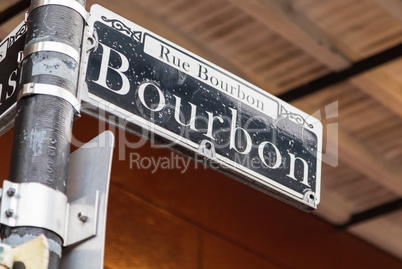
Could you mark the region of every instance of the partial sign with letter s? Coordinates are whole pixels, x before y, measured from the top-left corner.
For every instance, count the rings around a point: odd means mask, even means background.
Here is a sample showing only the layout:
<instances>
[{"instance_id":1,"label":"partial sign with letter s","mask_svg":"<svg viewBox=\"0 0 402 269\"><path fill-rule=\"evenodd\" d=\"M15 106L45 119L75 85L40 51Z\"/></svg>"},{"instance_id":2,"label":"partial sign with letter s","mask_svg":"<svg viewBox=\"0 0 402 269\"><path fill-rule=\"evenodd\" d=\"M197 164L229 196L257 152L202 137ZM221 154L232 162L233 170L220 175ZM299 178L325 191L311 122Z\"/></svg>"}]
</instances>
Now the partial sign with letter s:
<instances>
[{"instance_id":1,"label":"partial sign with letter s","mask_svg":"<svg viewBox=\"0 0 402 269\"><path fill-rule=\"evenodd\" d=\"M27 28L25 22L23 22L6 37L0 44L0 71L1 69L0 78L0 136L6 132L13 126L16 110L16 106L18 94L18 88L20 72L18 60L18 55L20 51L22 51L24 47L25 35Z\"/></svg>"}]
</instances>

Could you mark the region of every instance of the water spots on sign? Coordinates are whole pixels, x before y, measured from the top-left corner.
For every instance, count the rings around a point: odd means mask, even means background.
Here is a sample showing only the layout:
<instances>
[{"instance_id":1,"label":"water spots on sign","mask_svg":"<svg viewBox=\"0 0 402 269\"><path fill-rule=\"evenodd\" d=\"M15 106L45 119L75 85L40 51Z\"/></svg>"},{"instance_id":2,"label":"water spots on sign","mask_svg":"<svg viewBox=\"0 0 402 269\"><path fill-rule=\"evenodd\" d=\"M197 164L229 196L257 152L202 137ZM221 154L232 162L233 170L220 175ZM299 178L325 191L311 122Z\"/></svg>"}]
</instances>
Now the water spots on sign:
<instances>
[{"instance_id":1,"label":"water spots on sign","mask_svg":"<svg viewBox=\"0 0 402 269\"><path fill-rule=\"evenodd\" d=\"M130 91L123 96L101 86L95 82L99 77L99 69L102 59L102 51L101 46L90 56L87 74L87 81L90 92L139 117L168 131L186 139L198 145L206 139L213 144L217 155L223 156L259 174L264 175L301 193L305 190L306 185L287 176L291 158L290 153L307 160L312 158L310 149L317 150L317 137L303 126L287 118L274 119L247 104L226 93L218 90L194 77L187 74L144 52L144 45L125 35L97 21L96 26L100 43L115 50L110 57L110 66L116 69L121 68L122 62L120 54L127 58L129 65L128 71L124 71L124 76L130 81ZM122 75L110 68L107 75L109 87L121 87ZM304 163L296 160L295 165L296 172L295 176L299 179L303 177ZM316 170L316 163L311 161L307 163L309 175L314 175ZM139 97L139 89L142 85L147 85L143 92L143 101ZM308 182L315 181L312 176ZM273 168L280 164L281 168ZM262 161L257 165L257 159Z\"/></svg>"}]
</instances>

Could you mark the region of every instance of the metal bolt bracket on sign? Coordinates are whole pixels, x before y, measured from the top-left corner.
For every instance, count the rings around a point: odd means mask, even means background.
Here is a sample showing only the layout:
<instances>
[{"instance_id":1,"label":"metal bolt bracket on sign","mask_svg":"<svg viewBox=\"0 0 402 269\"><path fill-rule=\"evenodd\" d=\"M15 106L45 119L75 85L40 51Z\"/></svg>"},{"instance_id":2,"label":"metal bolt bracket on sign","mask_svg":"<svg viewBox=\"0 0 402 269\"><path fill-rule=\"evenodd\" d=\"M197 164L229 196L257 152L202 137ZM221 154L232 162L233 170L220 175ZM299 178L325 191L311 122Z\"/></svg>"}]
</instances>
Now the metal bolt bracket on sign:
<instances>
[{"instance_id":1,"label":"metal bolt bracket on sign","mask_svg":"<svg viewBox=\"0 0 402 269\"><path fill-rule=\"evenodd\" d=\"M0 223L10 227L20 227L27 226L44 228L54 232L63 238L64 246L68 246L84 240L96 235L96 231L98 215L99 194L99 190L91 190L78 199L72 199L70 195L70 202L68 203L68 197L62 193L47 186L36 182L22 183L14 183L4 179L2 193L2 199L0 207ZM83 213L85 211L85 222L80 221L76 216Z\"/></svg>"},{"instance_id":2,"label":"metal bolt bracket on sign","mask_svg":"<svg viewBox=\"0 0 402 269\"><path fill-rule=\"evenodd\" d=\"M65 231L66 216L68 211L67 197L62 193L47 186L36 182L22 183L14 183L4 179L2 193L2 199L0 209L0 223L10 227L16 227L27 226L44 228L54 232L63 238Z\"/></svg>"},{"instance_id":3,"label":"metal bolt bracket on sign","mask_svg":"<svg viewBox=\"0 0 402 269\"><path fill-rule=\"evenodd\" d=\"M70 227L72 231L69 235L80 231L79 227L84 226L89 222L93 221L89 213L93 207L98 209L96 232L96 236L77 244L71 245L63 249L61 264L60 269L74 269L78 268L93 269L103 269L103 262L106 222L106 214L109 186L114 139L113 132L106 131L83 146L70 155L67 190L67 194L69 201L77 201L82 197L90 197L98 191L98 205L91 204L87 204L83 207L83 201L77 203L74 210L70 210L71 218L74 222L74 226ZM89 198L88 202L95 201L93 198ZM87 217L86 220L83 216Z\"/></svg>"},{"instance_id":4,"label":"metal bolt bracket on sign","mask_svg":"<svg viewBox=\"0 0 402 269\"><path fill-rule=\"evenodd\" d=\"M86 26L84 30L83 47L81 53L80 73L79 78L77 96L79 102L81 103L81 101L84 97L87 98L88 94L88 89L85 79L86 81L86 75L89 57L90 54L97 49L99 43L97 33L94 29L87 26Z\"/></svg>"},{"instance_id":5,"label":"metal bolt bracket on sign","mask_svg":"<svg viewBox=\"0 0 402 269\"><path fill-rule=\"evenodd\" d=\"M77 268L96 269L103 269L103 263L107 202L109 186L114 136L111 132L107 131L92 140L70 155L70 160L67 190L67 196L40 183L15 183L5 180L1 189L2 199L0 207L0 223L11 227L28 226L46 228L60 235L64 240L64 246L68 246L63 250L63 257L61 261L61 269L73 269Z\"/></svg>"}]
</instances>

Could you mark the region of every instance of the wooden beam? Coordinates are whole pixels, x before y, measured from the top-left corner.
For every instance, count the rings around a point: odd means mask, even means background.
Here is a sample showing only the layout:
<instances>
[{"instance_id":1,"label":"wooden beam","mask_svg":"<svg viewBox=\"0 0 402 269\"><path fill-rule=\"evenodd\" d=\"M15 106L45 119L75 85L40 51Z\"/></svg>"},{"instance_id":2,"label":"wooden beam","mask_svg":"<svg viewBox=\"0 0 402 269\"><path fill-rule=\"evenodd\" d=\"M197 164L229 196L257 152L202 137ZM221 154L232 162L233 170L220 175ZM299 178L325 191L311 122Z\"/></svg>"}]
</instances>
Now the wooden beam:
<instances>
[{"instance_id":1,"label":"wooden beam","mask_svg":"<svg viewBox=\"0 0 402 269\"><path fill-rule=\"evenodd\" d=\"M233 4L256 19L270 29L289 41L326 66L333 70L341 70L350 66L351 62L342 52L336 43L318 27L307 18L293 9L289 1L277 0L228 0Z\"/></svg>"},{"instance_id":2,"label":"wooden beam","mask_svg":"<svg viewBox=\"0 0 402 269\"><path fill-rule=\"evenodd\" d=\"M397 81L394 77L381 70L376 70L371 72L365 73L351 79L351 83L386 107L392 111L399 116L402 117L402 82Z\"/></svg>"},{"instance_id":3,"label":"wooden beam","mask_svg":"<svg viewBox=\"0 0 402 269\"><path fill-rule=\"evenodd\" d=\"M385 161L382 157L370 150L368 146L354 138L343 130L339 129L338 131L339 143L339 157L342 162L364 175L370 180L375 182L389 191L402 196L402 170L398 164ZM316 214L333 223L339 225L347 222L356 209L354 205L346 202L342 197L342 196L332 191L322 181L321 202L318 207ZM328 143L333 143L334 137L329 135L328 139ZM338 153L335 151L327 151L326 154L332 155Z\"/></svg>"},{"instance_id":4,"label":"wooden beam","mask_svg":"<svg viewBox=\"0 0 402 269\"><path fill-rule=\"evenodd\" d=\"M363 143L344 131L339 130L338 134L339 138L339 153L342 160L344 162L370 179L374 181L391 192L402 196L402 167L397 163L393 163L386 160L380 155L371 150L370 147Z\"/></svg>"},{"instance_id":5,"label":"wooden beam","mask_svg":"<svg viewBox=\"0 0 402 269\"><path fill-rule=\"evenodd\" d=\"M402 23L402 2L399 0L371 0L373 1L378 5L396 18L400 20Z\"/></svg>"}]
</instances>

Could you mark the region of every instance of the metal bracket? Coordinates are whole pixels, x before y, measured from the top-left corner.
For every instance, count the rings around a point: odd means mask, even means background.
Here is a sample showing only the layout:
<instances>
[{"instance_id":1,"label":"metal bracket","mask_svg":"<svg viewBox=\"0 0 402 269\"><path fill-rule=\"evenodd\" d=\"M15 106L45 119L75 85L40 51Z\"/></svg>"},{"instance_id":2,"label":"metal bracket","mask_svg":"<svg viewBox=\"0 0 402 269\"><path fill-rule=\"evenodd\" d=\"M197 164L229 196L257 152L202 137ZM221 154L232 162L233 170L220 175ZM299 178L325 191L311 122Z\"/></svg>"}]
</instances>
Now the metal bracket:
<instances>
[{"instance_id":1,"label":"metal bracket","mask_svg":"<svg viewBox=\"0 0 402 269\"><path fill-rule=\"evenodd\" d=\"M62 193L44 185L39 183L25 183L19 184L4 180L3 185L2 199L1 206L0 223L11 227L24 226L42 227L53 231L63 237L65 229L65 222L67 206L67 196Z\"/></svg>"},{"instance_id":2,"label":"metal bracket","mask_svg":"<svg viewBox=\"0 0 402 269\"><path fill-rule=\"evenodd\" d=\"M95 193L89 196L79 199L68 204L68 208L66 222L67 220L64 238L64 246L68 246L74 244L92 236L96 236L97 221L98 217L99 191L96 191Z\"/></svg>"},{"instance_id":3,"label":"metal bracket","mask_svg":"<svg viewBox=\"0 0 402 269\"><path fill-rule=\"evenodd\" d=\"M0 250L1 248L0 255L0 268L4 268L9 269L13 268L14 260L14 254L12 249L11 246L1 243L0 244Z\"/></svg>"},{"instance_id":4,"label":"metal bracket","mask_svg":"<svg viewBox=\"0 0 402 269\"><path fill-rule=\"evenodd\" d=\"M19 100L24 97L36 94L39 94L55 96L63 99L71 104L79 115L80 112L81 104L77 98L72 93L65 89L61 87L54 85L49 84L33 83L27 83L22 86L22 89L19 94L18 99Z\"/></svg>"},{"instance_id":5,"label":"metal bracket","mask_svg":"<svg viewBox=\"0 0 402 269\"><path fill-rule=\"evenodd\" d=\"M70 201L77 201L77 209L73 213L70 209L70 215L74 215L74 221L78 220L79 207L84 213L93 208L91 203L93 195L97 190L99 194L96 235L88 240L75 244L63 249L61 264L59 269L74 269L78 268L93 269L97 269L104 268L103 263L105 240L106 219L108 195L113 150L114 140L113 134L108 130L92 140L70 155L67 191L67 195ZM78 200L84 196L90 197L85 202L86 208L81 208L83 201ZM73 231L73 233L79 233L83 223L79 222L78 230ZM92 222L89 216L86 222ZM75 206L70 202L70 208ZM83 217L81 213L80 217Z\"/></svg>"},{"instance_id":6,"label":"metal bracket","mask_svg":"<svg viewBox=\"0 0 402 269\"><path fill-rule=\"evenodd\" d=\"M99 44L98 34L94 28L91 28L87 26L85 29L85 39L83 40L87 40L87 42L84 47L85 47L85 51L87 55L88 54L96 50Z\"/></svg>"},{"instance_id":7,"label":"metal bracket","mask_svg":"<svg viewBox=\"0 0 402 269\"><path fill-rule=\"evenodd\" d=\"M28 226L45 228L54 232L63 238L64 246L70 245L96 235L96 231L99 197L99 192L97 191L90 196L84 197L73 202L67 203L67 196L64 194L51 188L39 183L13 183L6 180L3 182L2 199L0 210L0 223L12 227Z\"/></svg>"},{"instance_id":8,"label":"metal bracket","mask_svg":"<svg viewBox=\"0 0 402 269\"><path fill-rule=\"evenodd\" d=\"M26 226L41 227L55 232L60 235L64 242L63 257L60 268L65 269L77 268L96 269L103 268L106 221L106 214L114 140L113 132L107 131L92 140L70 155L67 191L67 196L58 191L39 183L15 183L5 180L3 184L3 189L0 189L0 223L11 227Z\"/></svg>"},{"instance_id":9,"label":"metal bracket","mask_svg":"<svg viewBox=\"0 0 402 269\"><path fill-rule=\"evenodd\" d=\"M60 42L50 41L45 41L41 42L38 42L30 45L25 48L22 54L20 61L22 62L27 56L36 52L48 51L52 52L56 52L64 54L70 57L76 61L78 64L80 61L80 55L79 51L78 51L71 46L68 45Z\"/></svg>"},{"instance_id":10,"label":"metal bracket","mask_svg":"<svg viewBox=\"0 0 402 269\"><path fill-rule=\"evenodd\" d=\"M317 204L316 206L316 194L312 191L311 190L307 190L304 194L303 201L310 205L311 206L315 208L316 208Z\"/></svg>"},{"instance_id":11,"label":"metal bracket","mask_svg":"<svg viewBox=\"0 0 402 269\"><path fill-rule=\"evenodd\" d=\"M17 57L17 61L19 65L19 69L20 68L22 67L20 66L23 60L24 55L23 51L19 51Z\"/></svg>"},{"instance_id":12,"label":"metal bracket","mask_svg":"<svg viewBox=\"0 0 402 269\"><path fill-rule=\"evenodd\" d=\"M4 60L6 58L8 47L8 41L4 41L6 42L2 42L4 43L0 45L0 62Z\"/></svg>"},{"instance_id":13,"label":"metal bracket","mask_svg":"<svg viewBox=\"0 0 402 269\"><path fill-rule=\"evenodd\" d=\"M88 95L88 91L86 81L86 76L88 63L90 54L97 49L99 43L98 42L98 38L97 33L92 27L92 29L88 26L87 25L84 29L83 42L81 53L81 61L79 70L80 70L78 86L77 94L77 98L80 103L81 103L83 93L84 94Z\"/></svg>"},{"instance_id":14,"label":"metal bracket","mask_svg":"<svg viewBox=\"0 0 402 269\"><path fill-rule=\"evenodd\" d=\"M28 22L29 12L30 11L26 11L24 15L24 22L27 23Z\"/></svg>"},{"instance_id":15,"label":"metal bracket","mask_svg":"<svg viewBox=\"0 0 402 269\"><path fill-rule=\"evenodd\" d=\"M199 153L211 159L217 158L216 157L215 147L213 143L208 140L202 140L200 144L198 150Z\"/></svg>"},{"instance_id":16,"label":"metal bracket","mask_svg":"<svg viewBox=\"0 0 402 269\"><path fill-rule=\"evenodd\" d=\"M88 21L90 14L90 13L86 11L86 10L81 4L74 0L35 0L31 5L31 7L29 13L30 13L35 9L42 6L49 5L58 5L67 7L72 9L81 15L84 20L88 25Z\"/></svg>"}]
</instances>

